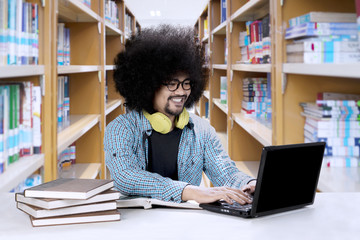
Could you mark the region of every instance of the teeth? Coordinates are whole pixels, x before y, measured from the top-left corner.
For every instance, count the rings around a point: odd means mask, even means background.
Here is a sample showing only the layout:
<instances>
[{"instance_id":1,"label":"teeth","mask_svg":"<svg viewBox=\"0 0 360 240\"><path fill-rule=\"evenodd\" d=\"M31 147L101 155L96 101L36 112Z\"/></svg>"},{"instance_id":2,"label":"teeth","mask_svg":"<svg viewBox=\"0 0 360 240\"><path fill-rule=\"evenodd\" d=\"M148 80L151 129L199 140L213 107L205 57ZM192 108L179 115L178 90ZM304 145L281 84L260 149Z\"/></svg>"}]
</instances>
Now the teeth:
<instances>
[{"instance_id":1,"label":"teeth","mask_svg":"<svg viewBox=\"0 0 360 240\"><path fill-rule=\"evenodd\" d=\"M172 100L175 102L181 102L182 100L182 98L173 98Z\"/></svg>"}]
</instances>

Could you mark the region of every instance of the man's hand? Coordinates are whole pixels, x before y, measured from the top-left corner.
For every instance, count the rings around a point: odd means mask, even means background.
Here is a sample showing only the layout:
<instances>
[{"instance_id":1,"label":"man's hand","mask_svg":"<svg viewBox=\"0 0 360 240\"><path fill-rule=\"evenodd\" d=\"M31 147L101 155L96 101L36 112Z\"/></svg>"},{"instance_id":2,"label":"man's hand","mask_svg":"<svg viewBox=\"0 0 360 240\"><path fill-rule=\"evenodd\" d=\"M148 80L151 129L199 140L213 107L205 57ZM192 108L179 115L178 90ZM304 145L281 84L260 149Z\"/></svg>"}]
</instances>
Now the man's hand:
<instances>
[{"instance_id":1,"label":"man's hand","mask_svg":"<svg viewBox=\"0 0 360 240\"><path fill-rule=\"evenodd\" d=\"M190 200L194 200L199 203L208 203L213 202L219 200L224 200L230 204L231 204L235 201L243 205L252 202L248 194L241 190L227 187L214 187L208 188L189 185L184 188L182 195L182 200L185 201ZM251 182L246 185L247 187Z\"/></svg>"},{"instance_id":2,"label":"man's hand","mask_svg":"<svg viewBox=\"0 0 360 240\"><path fill-rule=\"evenodd\" d=\"M250 181L247 185L243 186L241 190L246 193L249 194L253 194L255 190L256 182L256 180L251 180L253 181Z\"/></svg>"}]
</instances>

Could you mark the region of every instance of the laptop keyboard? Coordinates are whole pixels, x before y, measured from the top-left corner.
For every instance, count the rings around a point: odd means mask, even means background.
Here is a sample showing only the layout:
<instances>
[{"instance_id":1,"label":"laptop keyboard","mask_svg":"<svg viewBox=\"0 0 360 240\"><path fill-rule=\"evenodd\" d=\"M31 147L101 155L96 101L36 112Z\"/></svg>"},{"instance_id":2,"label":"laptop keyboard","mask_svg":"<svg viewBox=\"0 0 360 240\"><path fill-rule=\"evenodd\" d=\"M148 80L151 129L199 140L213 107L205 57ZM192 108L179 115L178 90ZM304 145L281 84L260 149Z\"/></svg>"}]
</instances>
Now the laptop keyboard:
<instances>
[{"instance_id":1,"label":"laptop keyboard","mask_svg":"<svg viewBox=\"0 0 360 240\"><path fill-rule=\"evenodd\" d=\"M235 202L231 204L230 204L225 201L221 200L222 201L219 201L224 208L226 208L240 210L246 211L251 209L252 205L253 204L248 204L242 205L237 202Z\"/></svg>"}]
</instances>

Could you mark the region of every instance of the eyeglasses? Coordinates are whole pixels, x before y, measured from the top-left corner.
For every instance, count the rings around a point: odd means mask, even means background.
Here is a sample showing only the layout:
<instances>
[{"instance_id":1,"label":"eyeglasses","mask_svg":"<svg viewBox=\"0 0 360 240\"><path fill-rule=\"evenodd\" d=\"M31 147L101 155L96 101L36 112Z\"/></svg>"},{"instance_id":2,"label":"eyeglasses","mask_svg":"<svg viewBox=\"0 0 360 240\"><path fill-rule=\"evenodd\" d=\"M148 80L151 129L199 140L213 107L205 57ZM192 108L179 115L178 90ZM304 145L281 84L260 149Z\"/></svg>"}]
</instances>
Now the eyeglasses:
<instances>
[{"instance_id":1,"label":"eyeglasses","mask_svg":"<svg viewBox=\"0 0 360 240\"><path fill-rule=\"evenodd\" d=\"M191 80L188 80L188 79L181 82L177 80L171 80L168 82L163 84L167 86L168 90L172 92L176 91L179 87L181 85L184 91L185 90L190 90L193 84L192 85Z\"/></svg>"}]
</instances>

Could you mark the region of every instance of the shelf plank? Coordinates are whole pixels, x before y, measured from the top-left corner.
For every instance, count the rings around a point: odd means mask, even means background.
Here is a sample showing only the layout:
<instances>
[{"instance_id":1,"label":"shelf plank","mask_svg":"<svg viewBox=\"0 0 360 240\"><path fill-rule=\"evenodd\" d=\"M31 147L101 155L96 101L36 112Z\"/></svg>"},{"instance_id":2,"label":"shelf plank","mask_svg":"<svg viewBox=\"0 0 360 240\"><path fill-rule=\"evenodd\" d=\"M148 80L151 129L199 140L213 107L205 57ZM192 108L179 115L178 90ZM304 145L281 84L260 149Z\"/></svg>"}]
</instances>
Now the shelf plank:
<instances>
[{"instance_id":1,"label":"shelf plank","mask_svg":"<svg viewBox=\"0 0 360 240\"><path fill-rule=\"evenodd\" d=\"M195 108L195 113L196 115L200 115L200 108L201 107L197 106Z\"/></svg>"},{"instance_id":2,"label":"shelf plank","mask_svg":"<svg viewBox=\"0 0 360 240\"><path fill-rule=\"evenodd\" d=\"M18 161L9 165L5 172L0 175L0 192L8 192L14 188L37 170L42 167L43 167L44 163L44 154L36 154L36 155L25 157L20 158Z\"/></svg>"},{"instance_id":3,"label":"shelf plank","mask_svg":"<svg viewBox=\"0 0 360 240\"><path fill-rule=\"evenodd\" d=\"M120 29L116 28L116 26L110 23L107 23L106 21L105 26L106 35L111 36L119 36L123 35L123 33Z\"/></svg>"},{"instance_id":4,"label":"shelf plank","mask_svg":"<svg viewBox=\"0 0 360 240\"><path fill-rule=\"evenodd\" d=\"M58 66L58 74L68 74L77 73L94 72L99 71L101 70L101 66L95 65L71 65L67 66Z\"/></svg>"},{"instance_id":5,"label":"shelf plank","mask_svg":"<svg viewBox=\"0 0 360 240\"><path fill-rule=\"evenodd\" d=\"M235 163L238 169L241 171L254 178L257 178L258 170L260 165L260 161L235 161Z\"/></svg>"},{"instance_id":6,"label":"shelf plank","mask_svg":"<svg viewBox=\"0 0 360 240\"><path fill-rule=\"evenodd\" d=\"M318 190L322 192L360 192L360 178L359 180L360 172L360 167L345 168L347 167L326 167L326 161L323 161L322 169L321 169L319 182L318 185Z\"/></svg>"},{"instance_id":7,"label":"shelf plank","mask_svg":"<svg viewBox=\"0 0 360 240\"><path fill-rule=\"evenodd\" d=\"M207 35L203 37L202 41L203 43L207 41L208 41L209 37L209 34L207 34Z\"/></svg>"},{"instance_id":8,"label":"shelf plank","mask_svg":"<svg viewBox=\"0 0 360 240\"><path fill-rule=\"evenodd\" d=\"M226 21L224 21L224 22L217 26L212 32L213 35L226 35Z\"/></svg>"},{"instance_id":9,"label":"shelf plank","mask_svg":"<svg viewBox=\"0 0 360 240\"><path fill-rule=\"evenodd\" d=\"M220 99L214 98L213 100L214 104L218 107L226 114L228 113L228 108L227 104L222 104Z\"/></svg>"},{"instance_id":10,"label":"shelf plank","mask_svg":"<svg viewBox=\"0 0 360 240\"><path fill-rule=\"evenodd\" d=\"M264 146L267 146L272 145L272 130L270 125L269 127L269 123L261 122L252 118L248 117L247 117L242 113L233 113L232 116L233 120L252 136L259 142Z\"/></svg>"},{"instance_id":11,"label":"shelf plank","mask_svg":"<svg viewBox=\"0 0 360 240\"><path fill-rule=\"evenodd\" d=\"M305 64L297 63L293 64L289 63L283 63L283 72L290 74L313 75L322 76L350 78L360 78L360 63L346 64Z\"/></svg>"},{"instance_id":12,"label":"shelf plank","mask_svg":"<svg viewBox=\"0 0 360 240\"><path fill-rule=\"evenodd\" d=\"M0 78L6 78L21 77L34 76L41 75L45 74L45 69L44 65L21 65L17 66L0 66Z\"/></svg>"},{"instance_id":13,"label":"shelf plank","mask_svg":"<svg viewBox=\"0 0 360 240\"><path fill-rule=\"evenodd\" d=\"M59 154L67 148L67 147L78 139L87 132L96 124L100 121L100 115L95 114L92 114L88 115L70 115L70 126L67 127L58 133L57 140L57 153Z\"/></svg>"},{"instance_id":14,"label":"shelf plank","mask_svg":"<svg viewBox=\"0 0 360 240\"><path fill-rule=\"evenodd\" d=\"M121 105L122 101L121 99L114 99L112 100L108 100L108 104L107 102L106 107L105 115L107 115L111 113L113 111L118 107Z\"/></svg>"},{"instance_id":15,"label":"shelf plank","mask_svg":"<svg viewBox=\"0 0 360 240\"><path fill-rule=\"evenodd\" d=\"M271 64L233 64L232 66L232 70L237 71L255 72L259 72L270 73L271 71Z\"/></svg>"},{"instance_id":16,"label":"shelf plank","mask_svg":"<svg viewBox=\"0 0 360 240\"><path fill-rule=\"evenodd\" d=\"M223 70L227 70L227 65L225 64L214 64L211 66L215 69Z\"/></svg>"},{"instance_id":17,"label":"shelf plank","mask_svg":"<svg viewBox=\"0 0 360 240\"><path fill-rule=\"evenodd\" d=\"M80 163L72 165L69 169L63 170L60 174L60 178L72 178L91 179L95 179L98 175L101 169L101 164L99 163Z\"/></svg>"},{"instance_id":18,"label":"shelf plank","mask_svg":"<svg viewBox=\"0 0 360 240\"><path fill-rule=\"evenodd\" d=\"M59 3L58 7L59 17L62 21L67 22L100 22L102 18L91 9L79 1L77 0L61 0L57 2Z\"/></svg>"},{"instance_id":19,"label":"shelf plank","mask_svg":"<svg viewBox=\"0 0 360 240\"><path fill-rule=\"evenodd\" d=\"M115 70L115 65L106 65L105 68L106 71L113 70Z\"/></svg>"},{"instance_id":20,"label":"shelf plank","mask_svg":"<svg viewBox=\"0 0 360 240\"><path fill-rule=\"evenodd\" d=\"M203 92L203 96L209 100L210 98L210 91L209 90L206 90Z\"/></svg>"},{"instance_id":21,"label":"shelf plank","mask_svg":"<svg viewBox=\"0 0 360 240\"><path fill-rule=\"evenodd\" d=\"M269 0L252 0L250 1L249 1L236 11L230 18L231 21L235 22L244 21L255 20L259 19L263 17L267 14L269 13Z\"/></svg>"}]
</instances>

